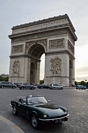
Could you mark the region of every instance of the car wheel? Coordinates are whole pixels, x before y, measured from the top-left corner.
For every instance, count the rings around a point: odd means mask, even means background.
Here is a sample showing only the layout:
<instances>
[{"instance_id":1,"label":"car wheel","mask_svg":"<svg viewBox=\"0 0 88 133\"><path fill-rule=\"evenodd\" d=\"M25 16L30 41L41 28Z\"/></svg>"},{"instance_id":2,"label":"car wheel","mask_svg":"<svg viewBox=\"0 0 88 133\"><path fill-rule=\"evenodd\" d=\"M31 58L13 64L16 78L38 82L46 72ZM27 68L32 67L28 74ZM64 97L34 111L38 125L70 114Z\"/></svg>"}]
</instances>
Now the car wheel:
<instances>
[{"instance_id":1,"label":"car wheel","mask_svg":"<svg viewBox=\"0 0 88 133\"><path fill-rule=\"evenodd\" d=\"M12 86L13 89L17 87L13 86Z\"/></svg>"},{"instance_id":2,"label":"car wheel","mask_svg":"<svg viewBox=\"0 0 88 133\"><path fill-rule=\"evenodd\" d=\"M12 111L14 115L17 115L18 114L17 109L15 104L12 108Z\"/></svg>"},{"instance_id":3,"label":"car wheel","mask_svg":"<svg viewBox=\"0 0 88 133\"><path fill-rule=\"evenodd\" d=\"M36 87L31 88L34 90L35 88Z\"/></svg>"},{"instance_id":4,"label":"car wheel","mask_svg":"<svg viewBox=\"0 0 88 133\"><path fill-rule=\"evenodd\" d=\"M39 122L36 114L33 114L31 118L31 123L32 127L37 128L39 127Z\"/></svg>"},{"instance_id":5,"label":"car wheel","mask_svg":"<svg viewBox=\"0 0 88 133\"><path fill-rule=\"evenodd\" d=\"M4 86L0 86L3 88L4 88Z\"/></svg>"}]
</instances>

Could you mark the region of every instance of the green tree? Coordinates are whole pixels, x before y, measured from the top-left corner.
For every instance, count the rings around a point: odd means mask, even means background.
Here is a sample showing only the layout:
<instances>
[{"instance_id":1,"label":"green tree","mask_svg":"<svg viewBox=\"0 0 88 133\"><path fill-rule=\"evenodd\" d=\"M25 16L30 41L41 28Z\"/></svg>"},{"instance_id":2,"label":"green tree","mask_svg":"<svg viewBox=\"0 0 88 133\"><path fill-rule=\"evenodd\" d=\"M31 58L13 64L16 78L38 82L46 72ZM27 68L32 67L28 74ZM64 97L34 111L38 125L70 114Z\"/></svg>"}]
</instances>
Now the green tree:
<instances>
[{"instance_id":1,"label":"green tree","mask_svg":"<svg viewBox=\"0 0 88 133\"><path fill-rule=\"evenodd\" d=\"M77 85L77 81L75 81L75 85Z\"/></svg>"},{"instance_id":2,"label":"green tree","mask_svg":"<svg viewBox=\"0 0 88 133\"><path fill-rule=\"evenodd\" d=\"M86 82L85 81L81 81L80 84L81 85L86 86Z\"/></svg>"},{"instance_id":3,"label":"green tree","mask_svg":"<svg viewBox=\"0 0 88 133\"><path fill-rule=\"evenodd\" d=\"M8 81L9 77L5 77L4 76L3 81Z\"/></svg>"},{"instance_id":4,"label":"green tree","mask_svg":"<svg viewBox=\"0 0 88 133\"><path fill-rule=\"evenodd\" d=\"M40 80L40 84L43 84L44 82L44 80Z\"/></svg>"},{"instance_id":5,"label":"green tree","mask_svg":"<svg viewBox=\"0 0 88 133\"><path fill-rule=\"evenodd\" d=\"M3 81L3 77L1 75L0 77L0 81Z\"/></svg>"}]
</instances>

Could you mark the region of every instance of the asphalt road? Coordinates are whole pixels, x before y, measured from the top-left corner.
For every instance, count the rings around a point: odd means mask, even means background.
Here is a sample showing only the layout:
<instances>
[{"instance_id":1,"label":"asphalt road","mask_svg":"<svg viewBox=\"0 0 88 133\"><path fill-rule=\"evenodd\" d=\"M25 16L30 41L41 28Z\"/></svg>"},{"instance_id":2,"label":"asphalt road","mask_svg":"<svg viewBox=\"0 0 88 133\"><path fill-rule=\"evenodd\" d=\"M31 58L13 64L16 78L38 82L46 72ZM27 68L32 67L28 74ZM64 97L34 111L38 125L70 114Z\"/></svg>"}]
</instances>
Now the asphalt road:
<instances>
[{"instance_id":1,"label":"asphalt road","mask_svg":"<svg viewBox=\"0 0 88 133\"><path fill-rule=\"evenodd\" d=\"M45 89L27 90L19 90L18 88L16 89L7 89L3 88L5 89L0 89L0 115L8 119L14 123L18 126L26 133L88 133L88 90L78 90L72 89L54 90ZM69 119L67 122L61 124L57 124L48 126L44 126L37 130L32 128L30 122L25 118L20 115L16 116L13 115L12 112L10 104L10 101L18 96L20 96L31 95L29 94L36 95L41 95L45 96L47 100L49 100L53 103L55 103L65 107L68 108L69 114L70 114Z\"/></svg>"}]
</instances>

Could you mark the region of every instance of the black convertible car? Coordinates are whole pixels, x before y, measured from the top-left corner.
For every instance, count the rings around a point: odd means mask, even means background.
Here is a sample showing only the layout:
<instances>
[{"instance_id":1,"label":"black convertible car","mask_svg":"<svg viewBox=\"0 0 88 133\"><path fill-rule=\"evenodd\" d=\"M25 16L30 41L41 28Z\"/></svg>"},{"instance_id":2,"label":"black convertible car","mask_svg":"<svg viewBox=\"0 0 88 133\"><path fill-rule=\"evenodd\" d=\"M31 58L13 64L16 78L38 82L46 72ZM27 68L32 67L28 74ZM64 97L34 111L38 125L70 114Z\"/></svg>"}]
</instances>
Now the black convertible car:
<instances>
[{"instance_id":1,"label":"black convertible car","mask_svg":"<svg viewBox=\"0 0 88 133\"><path fill-rule=\"evenodd\" d=\"M67 121L68 119L69 113L68 115L68 110L64 107L54 104L52 104L46 100L43 96L35 96L29 95L31 96L23 97L19 97L14 100L11 101L12 111L14 115L17 115L19 113L29 119L30 119L31 123L31 124L34 128L38 128L42 123L60 123L64 121Z\"/></svg>"}]
</instances>

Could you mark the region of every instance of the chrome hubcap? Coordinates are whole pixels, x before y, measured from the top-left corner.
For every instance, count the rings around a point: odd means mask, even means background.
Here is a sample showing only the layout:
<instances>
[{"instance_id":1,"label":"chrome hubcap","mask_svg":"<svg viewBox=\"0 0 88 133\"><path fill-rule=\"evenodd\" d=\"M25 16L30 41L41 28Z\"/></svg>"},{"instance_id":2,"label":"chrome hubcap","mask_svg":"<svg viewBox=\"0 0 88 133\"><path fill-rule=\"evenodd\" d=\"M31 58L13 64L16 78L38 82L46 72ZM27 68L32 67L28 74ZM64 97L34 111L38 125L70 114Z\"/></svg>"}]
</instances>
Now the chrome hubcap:
<instances>
[{"instance_id":1,"label":"chrome hubcap","mask_svg":"<svg viewBox=\"0 0 88 133\"><path fill-rule=\"evenodd\" d=\"M32 124L35 128L37 125L37 121L35 117L32 117Z\"/></svg>"},{"instance_id":2,"label":"chrome hubcap","mask_svg":"<svg viewBox=\"0 0 88 133\"><path fill-rule=\"evenodd\" d=\"M16 108L14 106L13 108L13 112L15 115L16 111Z\"/></svg>"}]
</instances>

